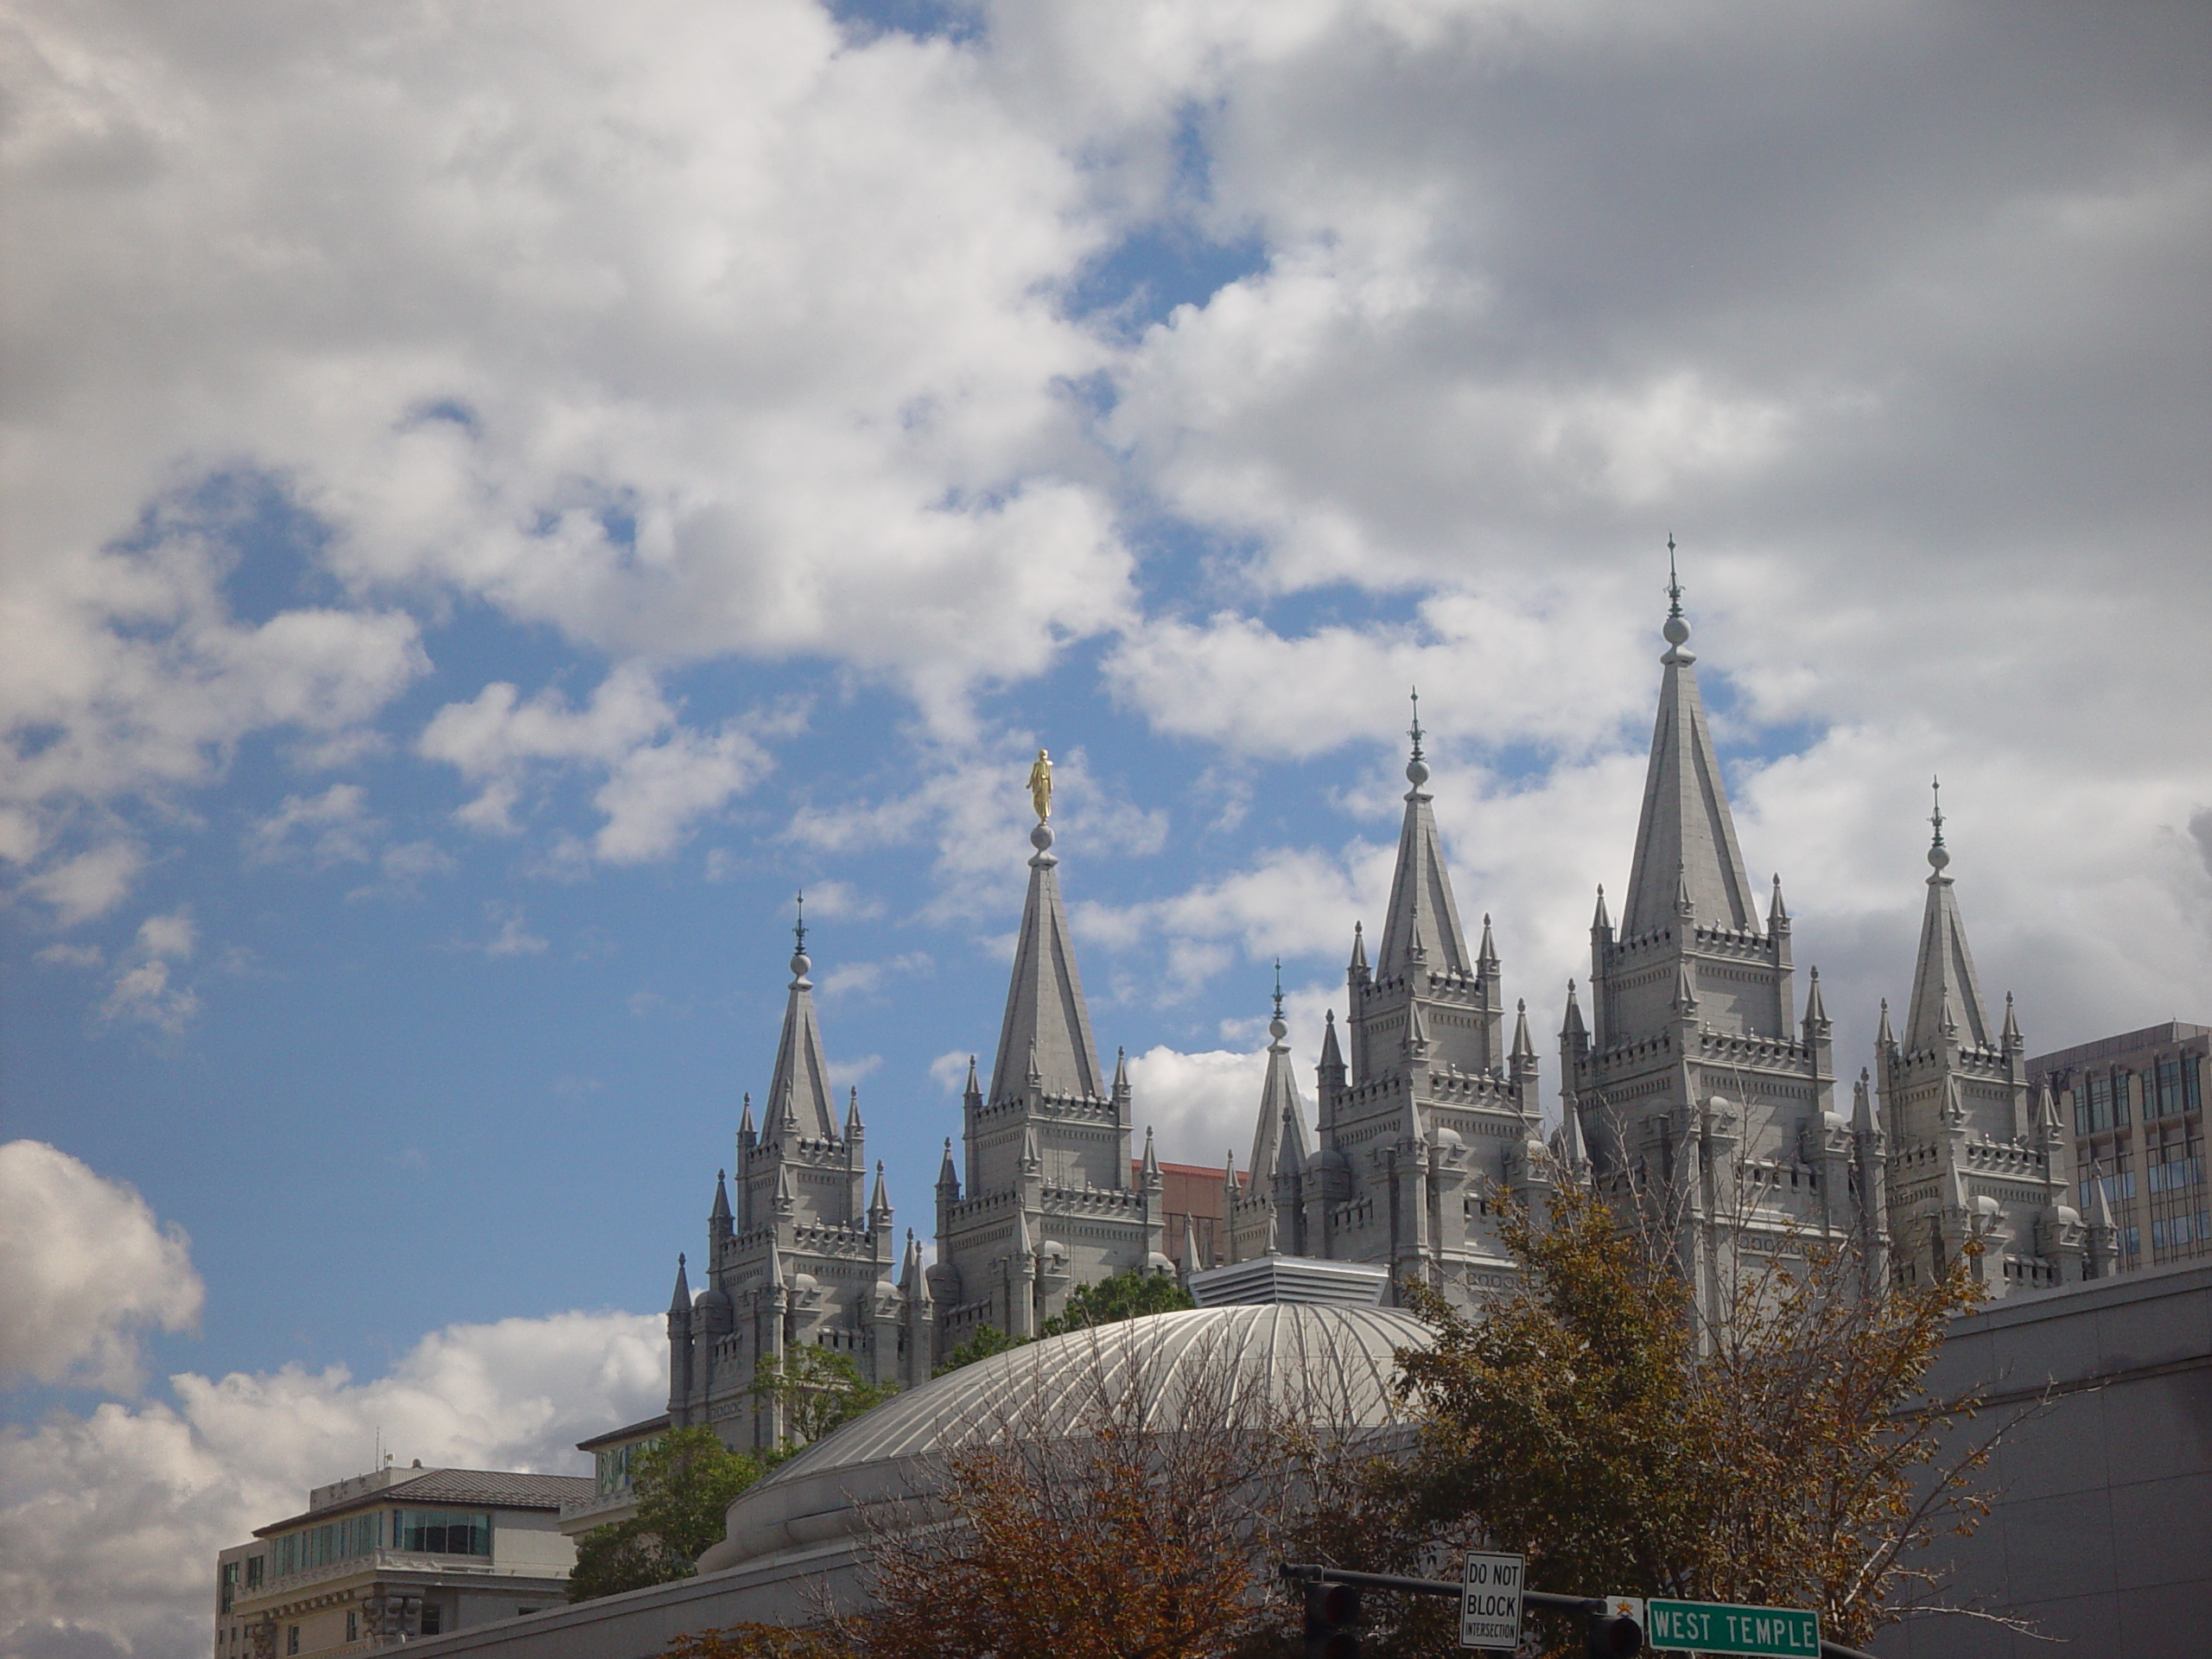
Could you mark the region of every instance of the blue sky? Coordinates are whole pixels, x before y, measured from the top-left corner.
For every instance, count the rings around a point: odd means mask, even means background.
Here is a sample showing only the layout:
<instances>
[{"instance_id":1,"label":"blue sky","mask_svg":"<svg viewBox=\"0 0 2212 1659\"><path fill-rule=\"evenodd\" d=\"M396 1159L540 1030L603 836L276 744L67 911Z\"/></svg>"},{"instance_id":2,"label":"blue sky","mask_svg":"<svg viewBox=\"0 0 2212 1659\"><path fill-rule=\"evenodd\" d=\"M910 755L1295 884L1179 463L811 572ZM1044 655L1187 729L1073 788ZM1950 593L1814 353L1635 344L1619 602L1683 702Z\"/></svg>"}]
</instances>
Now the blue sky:
<instances>
[{"instance_id":1,"label":"blue sky","mask_svg":"<svg viewBox=\"0 0 2212 1659\"><path fill-rule=\"evenodd\" d=\"M2065 9L1691 7L1630 18L1573 4L1188 6L742 7L130 5L26 9L10 45L0 767L0 1211L5 1319L8 1651L170 1654L197 1642L202 1555L391 1441L432 1460L555 1465L570 1440L652 1406L671 1258L696 1246L744 1090L766 1087L801 887L831 1061L856 1085L901 1224L922 1224L963 1056L990 1057L1027 850L1021 780L1040 742L1061 761L1058 845L1101 1043L1126 1047L1166 1156L1211 1160L1249 1139L1275 957L1303 1055L1388 879L1410 686L1418 682L1460 906L1485 912L1547 1055L1598 884L1626 879L1673 532L1749 861L1781 874L1852 1068L1910 971L1929 773L1942 772L1961 897L1987 991L2015 990L2035 1048L2212 1010L2212 760L2204 270L2212 234L2202 18L2181 9L2087 21ZM162 1558L119 1599L67 1564L99 1548Z\"/></svg>"}]
</instances>

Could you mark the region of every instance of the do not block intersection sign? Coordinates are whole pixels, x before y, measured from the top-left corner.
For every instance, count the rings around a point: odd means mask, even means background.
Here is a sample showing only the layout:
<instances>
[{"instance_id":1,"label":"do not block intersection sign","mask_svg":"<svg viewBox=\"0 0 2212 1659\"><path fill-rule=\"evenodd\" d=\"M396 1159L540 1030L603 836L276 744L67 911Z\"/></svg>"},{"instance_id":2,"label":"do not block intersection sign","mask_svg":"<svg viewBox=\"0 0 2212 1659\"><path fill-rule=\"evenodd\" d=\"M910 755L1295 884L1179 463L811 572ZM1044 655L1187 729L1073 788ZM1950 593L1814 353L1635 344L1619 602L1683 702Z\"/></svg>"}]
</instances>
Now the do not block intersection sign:
<instances>
[{"instance_id":1,"label":"do not block intersection sign","mask_svg":"<svg viewBox=\"0 0 2212 1659\"><path fill-rule=\"evenodd\" d=\"M1469 1648L1510 1650L1519 1645L1522 1619L1524 1556L1516 1554L1469 1552L1465 1556L1459 1645Z\"/></svg>"}]
</instances>

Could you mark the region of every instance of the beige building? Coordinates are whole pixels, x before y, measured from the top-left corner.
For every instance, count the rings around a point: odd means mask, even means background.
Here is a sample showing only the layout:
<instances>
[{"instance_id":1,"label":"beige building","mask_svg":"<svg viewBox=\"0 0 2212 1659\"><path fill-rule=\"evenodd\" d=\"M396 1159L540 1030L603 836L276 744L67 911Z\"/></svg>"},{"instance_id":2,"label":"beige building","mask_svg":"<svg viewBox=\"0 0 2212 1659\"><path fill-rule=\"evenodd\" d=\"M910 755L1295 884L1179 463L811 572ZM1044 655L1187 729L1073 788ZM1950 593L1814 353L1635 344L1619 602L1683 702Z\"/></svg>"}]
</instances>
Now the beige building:
<instances>
[{"instance_id":1,"label":"beige building","mask_svg":"<svg viewBox=\"0 0 2212 1659\"><path fill-rule=\"evenodd\" d=\"M563 1535L575 1539L601 1526L618 1524L635 1518L638 1503L634 1488L635 1458L667 1432L671 1420L664 1414L577 1442L577 1448L593 1456L594 1471L590 1491L562 1502L557 1528Z\"/></svg>"},{"instance_id":2,"label":"beige building","mask_svg":"<svg viewBox=\"0 0 2212 1659\"><path fill-rule=\"evenodd\" d=\"M2209 1200L2204 1154L2204 1100L2212 1085L2212 1027L2172 1021L2037 1057L2027 1063L2028 1076L2051 1092L2069 1138L2081 1211L2086 1217L2108 1207L2120 1272L2212 1255L2212 1200Z\"/></svg>"},{"instance_id":3,"label":"beige building","mask_svg":"<svg viewBox=\"0 0 2212 1659\"><path fill-rule=\"evenodd\" d=\"M253 1541L223 1550L218 1556L214 1659L294 1659L295 1656L361 1653L549 1609L565 1603L565 1583L576 1548L556 1524L564 1502L592 1494L595 1482L584 1478L423 1467L404 1469L390 1468L312 1490L307 1510L256 1530Z\"/></svg>"}]
</instances>

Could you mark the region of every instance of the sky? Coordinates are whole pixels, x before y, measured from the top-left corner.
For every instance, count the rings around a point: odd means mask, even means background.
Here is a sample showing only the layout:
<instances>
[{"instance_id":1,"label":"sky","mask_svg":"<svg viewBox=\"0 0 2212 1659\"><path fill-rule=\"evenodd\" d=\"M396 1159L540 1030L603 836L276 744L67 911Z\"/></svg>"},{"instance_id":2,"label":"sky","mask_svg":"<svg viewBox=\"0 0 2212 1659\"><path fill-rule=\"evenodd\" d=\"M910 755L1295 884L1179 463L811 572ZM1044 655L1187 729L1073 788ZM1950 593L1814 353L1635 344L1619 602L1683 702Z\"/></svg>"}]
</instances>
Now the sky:
<instances>
[{"instance_id":1,"label":"sky","mask_svg":"<svg viewBox=\"0 0 2212 1659\"><path fill-rule=\"evenodd\" d=\"M1566 980L1585 972L1594 887L1625 881L1655 692L1670 533L1747 860L1781 878L1852 1072L1867 1058L1878 1000L1909 989L1934 774L1984 990L2016 993L2031 1052L2212 1009L2212 11L2178 4L1600 5L1570 0L810 3L24 0L0 21L0 1652L50 1659L197 1653L210 1627L213 1553L391 1446L403 1461L576 1470L573 1440L658 1408L675 1254L696 1250L744 1092L766 1087L801 889L827 1044L905 1225L922 1228L968 1054L989 1061L1025 874L1028 758L1052 750L1060 866L1099 1041L1130 1054L1137 1113L1173 1160L1249 1145L1275 958L1302 1063L1388 883L1414 685L1462 912L1492 915L1509 995L1527 1000L1551 1095Z\"/></svg>"}]
</instances>

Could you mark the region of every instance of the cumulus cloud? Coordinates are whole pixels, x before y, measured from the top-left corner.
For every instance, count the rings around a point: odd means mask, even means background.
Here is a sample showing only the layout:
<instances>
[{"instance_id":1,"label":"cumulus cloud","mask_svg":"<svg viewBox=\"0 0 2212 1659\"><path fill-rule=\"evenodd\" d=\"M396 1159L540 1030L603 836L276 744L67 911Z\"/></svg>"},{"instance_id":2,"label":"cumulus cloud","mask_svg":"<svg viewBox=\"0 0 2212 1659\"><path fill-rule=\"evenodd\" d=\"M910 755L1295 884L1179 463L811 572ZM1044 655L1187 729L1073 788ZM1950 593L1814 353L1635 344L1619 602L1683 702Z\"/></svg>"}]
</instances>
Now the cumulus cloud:
<instances>
[{"instance_id":1,"label":"cumulus cloud","mask_svg":"<svg viewBox=\"0 0 2212 1659\"><path fill-rule=\"evenodd\" d=\"M130 950L123 956L99 1013L103 1020L139 1023L173 1033L179 1032L200 1012L200 1001L191 987L173 983L173 977L197 950L198 929L188 912L148 917L142 922Z\"/></svg>"},{"instance_id":2,"label":"cumulus cloud","mask_svg":"<svg viewBox=\"0 0 2212 1659\"><path fill-rule=\"evenodd\" d=\"M974 48L893 33L849 41L827 11L794 0L737 15L659 3L620 20L587 4L469 8L431 23L403 13L353 13L265 30L239 5L181 30L156 9L26 16L13 200L22 215L13 267L13 385L37 407L10 474L11 542L33 552L46 604L83 617L19 682L67 683L137 660L124 641L99 639L109 609L156 602L126 588L162 581L92 552L130 530L115 514L211 456L245 456L314 515L321 558L354 593L454 589L613 654L826 652L892 678L950 719L970 681L1035 673L1071 639L1112 626L1129 607L1129 562L1082 440L1085 405L1068 391L1102 365L1101 344L1058 308L1057 289L1109 232L1082 161L1027 124ZM305 611L221 639L309 632ZM122 250L165 247L158 283ZM101 343L62 362L51 342L82 334ZM488 143L482 86L505 88ZM52 709L73 730L90 722L82 700Z\"/></svg>"},{"instance_id":3,"label":"cumulus cloud","mask_svg":"<svg viewBox=\"0 0 2212 1659\"><path fill-rule=\"evenodd\" d=\"M767 753L749 734L732 722L710 734L683 727L644 666L630 664L611 672L582 709L572 709L551 690L523 702L511 683L488 684L471 702L448 704L433 717L419 741L421 753L454 766L481 791L455 816L480 830L513 833L513 810L536 770L583 766L604 775L592 801L603 817L592 845L596 856L613 863L634 863L664 856L677 846L696 820L749 787L771 765Z\"/></svg>"},{"instance_id":4,"label":"cumulus cloud","mask_svg":"<svg viewBox=\"0 0 2212 1659\"><path fill-rule=\"evenodd\" d=\"M575 1440L649 1414L665 1388L665 1345L655 1316L575 1312L448 1327L423 1337L386 1376L358 1381L342 1369L170 1377L168 1398L48 1411L37 1423L0 1431L0 1652L127 1652L144 1659L183 1659L205 1651L210 1575L215 1552L303 1506L308 1487L364 1471L378 1433L404 1463L569 1472L582 1467ZM137 1330L188 1328L205 1295L181 1232L160 1224L137 1193L46 1143L19 1140L0 1145L0 1382L33 1382L132 1394L140 1385Z\"/></svg>"},{"instance_id":5,"label":"cumulus cloud","mask_svg":"<svg viewBox=\"0 0 2212 1659\"><path fill-rule=\"evenodd\" d=\"M245 840L250 859L270 862L302 855L319 866L370 861L385 827L367 812L365 789L353 784L335 784L314 797L288 794L277 810L253 823Z\"/></svg>"},{"instance_id":6,"label":"cumulus cloud","mask_svg":"<svg viewBox=\"0 0 2212 1659\"><path fill-rule=\"evenodd\" d=\"M144 849L133 842L115 839L48 865L25 883L29 893L50 905L62 926L71 925L99 916L115 907L128 894L146 861Z\"/></svg>"},{"instance_id":7,"label":"cumulus cloud","mask_svg":"<svg viewBox=\"0 0 2212 1659\"><path fill-rule=\"evenodd\" d=\"M1161 1045L1128 1058L1133 1106L1142 1122L1154 1128L1159 1155L1165 1160L1218 1166L1227 1149L1234 1148L1241 1167L1253 1133L1265 1070L1265 1052L1219 1050L1184 1052Z\"/></svg>"},{"instance_id":8,"label":"cumulus cloud","mask_svg":"<svg viewBox=\"0 0 2212 1659\"><path fill-rule=\"evenodd\" d=\"M112 1642L141 1659L184 1659L205 1650L211 1570L215 1552L303 1506L308 1487L365 1471L378 1433L403 1464L567 1472L584 1467L575 1440L650 1414L665 1390L665 1344L654 1316L570 1313L448 1327L424 1337L386 1376L357 1381L341 1369L172 1377L169 1401L50 1414L35 1427L9 1427L0 1441L0 1649L20 1653L37 1643Z\"/></svg>"},{"instance_id":9,"label":"cumulus cloud","mask_svg":"<svg viewBox=\"0 0 2212 1659\"><path fill-rule=\"evenodd\" d=\"M189 1260L188 1241L174 1224L162 1228L134 1188L102 1178L81 1161L42 1141L20 1140L0 1144L0 1382L30 1381L131 1393L143 1380L136 1332L148 1326L177 1332L196 1325L205 1290Z\"/></svg>"}]
</instances>

